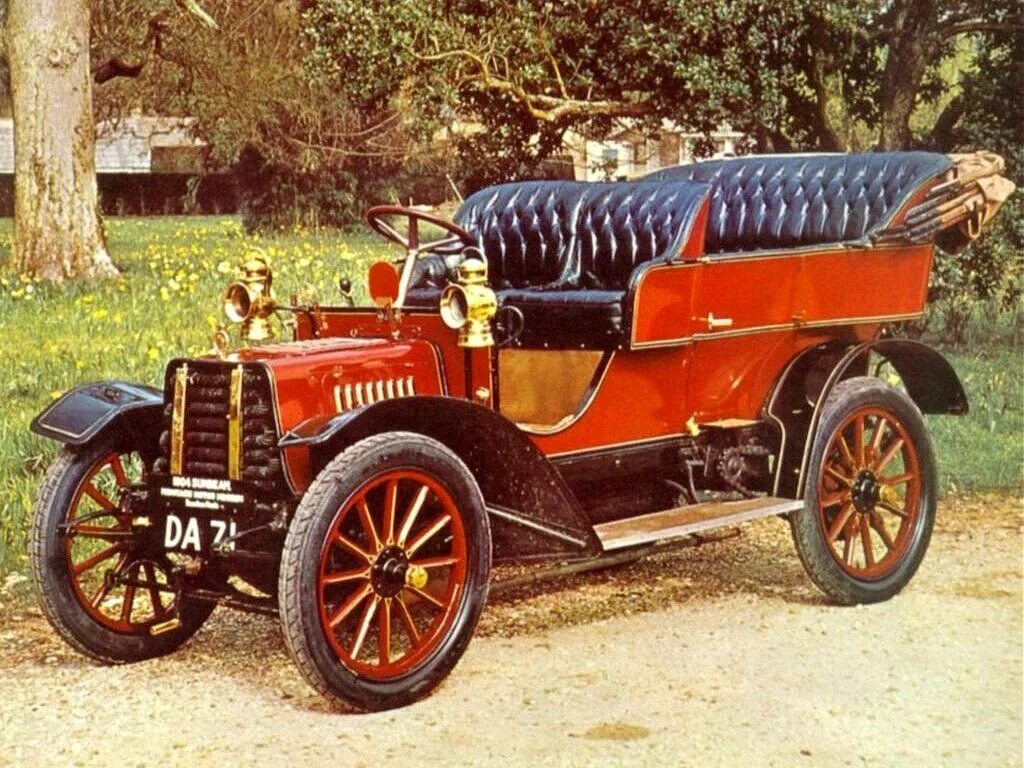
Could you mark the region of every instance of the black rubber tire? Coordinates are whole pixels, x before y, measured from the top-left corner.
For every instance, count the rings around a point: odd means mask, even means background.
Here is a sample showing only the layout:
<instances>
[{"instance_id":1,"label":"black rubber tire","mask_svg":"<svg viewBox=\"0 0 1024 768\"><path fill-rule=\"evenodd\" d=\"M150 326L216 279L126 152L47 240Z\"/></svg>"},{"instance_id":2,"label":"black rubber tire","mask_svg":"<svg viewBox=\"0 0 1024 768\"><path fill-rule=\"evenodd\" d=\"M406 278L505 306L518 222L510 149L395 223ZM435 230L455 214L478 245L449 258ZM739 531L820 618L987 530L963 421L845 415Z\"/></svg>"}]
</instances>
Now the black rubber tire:
<instances>
[{"instance_id":1,"label":"black rubber tire","mask_svg":"<svg viewBox=\"0 0 1024 768\"><path fill-rule=\"evenodd\" d=\"M857 377L839 383L827 399L812 447L805 486L804 508L790 515L791 529L798 554L810 578L821 591L836 603L850 605L885 601L901 591L916 573L927 551L935 519L937 491L937 475L933 448L920 411L905 393L875 378ZM891 572L877 580L859 580L840 567L830 552L819 511L819 482L828 446L835 432L852 413L867 406L877 406L891 411L904 425L918 455L921 485L918 517L907 548Z\"/></svg>"},{"instance_id":2,"label":"black rubber tire","mask_svg":"<svg viewBox=\"0 0 1024 768\"><path fill-rule=\"evenodd\" d=\"M120 633L102 625L87 613L75 595L68 570L62 537L58 533L58 527L65 523L80 484L95 464L114 451L126 452L132 449L123 437L111 435L79 448L64 447L48 469L36 498L29 540L30 571L39 607L51 625L69 645L87 657L104 664L117 664L141 661L171 653L189 639L201 626L215 607L212 603L193 601L179 606L180 627L158 635Z\"/></svg>"},{"instance_id":3,"label":"black rubber tire","mask_svg":"<svg viewBox=\"0 0 1024 768\"><path fill-rule=\"evenodd\" d=\"M338 455L321 471L301 501L288 530L280 570L279 595L281 619L287 648L304 678L320 693L332 700L364 710L384 710L404 706L425 697L447 677L464 653L486 602L491 561L491 537L484 499L474 478L460 458L438 441L415 433L388 432L359 441ZM460 509L467 540L466 584L452 626L433 653L404 675L386 680L374 680L347 668L337 658L323 634L318 606L317 579L321 546L336 512L348 497L368 479L387 469L410 468L428 472L447 488Z\"/></svg>"}]
</instances>

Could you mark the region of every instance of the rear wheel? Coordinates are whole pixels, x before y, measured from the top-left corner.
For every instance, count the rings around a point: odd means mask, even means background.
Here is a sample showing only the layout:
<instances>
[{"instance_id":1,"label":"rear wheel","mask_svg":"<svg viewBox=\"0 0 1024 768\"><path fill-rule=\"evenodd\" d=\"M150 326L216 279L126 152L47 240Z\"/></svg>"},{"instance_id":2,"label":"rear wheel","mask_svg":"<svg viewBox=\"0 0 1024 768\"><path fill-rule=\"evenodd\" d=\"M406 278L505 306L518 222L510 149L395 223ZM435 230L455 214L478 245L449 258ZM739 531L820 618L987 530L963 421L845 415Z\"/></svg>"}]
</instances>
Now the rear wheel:
<instances>
[{"instance_id":1,"label":"rear wheel","mask_svg":"<svg viewBox=\"0 0 1024 768\"><path fill-rule=\"evenodd\" d=\"M393 432L366 439L345 450L320 473L296 511L284 547L278 591L286 643L304 677L324 695L364 709L385 709L405 705L428 694L448 675L466 648L486 600L490 561L490 534L483 499L472 475L458 457L438 442L416 434Z\"/></svg>"},{"instance_id":2,"label":"rear wheel","mask_svg":"<svg viewBox=\"0 0 1024 768\"><path fill-rule=\"evenodd\" d=\"M153 543L145 524L151 522L128 504L130 493L141 490L147 468L140 454L122 441L108 439L76 449L65 448L50 467L36 501L30 539L32 574L40 609L62 637L75 649L103 663L118 663L142 660L172 652L188 639L211 613L213 605L183 600L172 586L171 563Z\"/></svg>"},{"instance_id":3,"label":"rear wheel","mask_svg":"<svg viewBox=\"0 0 1024 768\"><path fill-rule=\"evenodd\" d=\"M890 598L909 582L923 559L929 543L935 515L936 491L935 461L924 422L915 404L903 393L875 379L863 377L841 382L827 399L812 449L806 483L805 508L790 517L797 550L813 582L832 599L847 604L875 602Z\"/></svg>"}]
</instances>

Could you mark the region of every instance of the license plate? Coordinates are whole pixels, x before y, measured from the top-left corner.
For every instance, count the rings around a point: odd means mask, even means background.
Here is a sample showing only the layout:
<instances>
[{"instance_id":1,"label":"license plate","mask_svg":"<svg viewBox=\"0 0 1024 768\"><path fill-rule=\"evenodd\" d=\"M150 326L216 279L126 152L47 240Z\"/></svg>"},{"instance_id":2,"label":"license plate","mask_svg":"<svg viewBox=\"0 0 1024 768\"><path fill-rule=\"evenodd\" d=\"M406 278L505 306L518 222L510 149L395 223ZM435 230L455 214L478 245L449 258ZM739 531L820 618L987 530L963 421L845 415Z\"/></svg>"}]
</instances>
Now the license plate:
<instances>
[{"instance_id":1,"label":"license plate","mask_svg":"<svg viewBox=\"0 0 1024 768\"><path fill-rule=\"evenodd\" d=\"M161 481L157 491L166 513L162 538L164 549L185 552L206 553L226 539L233 537L237 532L237 524L234 519L234 514L246 506L248 500L240 485L229 480L180 476L174 476ZM227 547L233 550L233 543Z\"/></svg>"},{"instance_id":2,"label":"license plate","mask_svg":"<svg viewBox=\"0 0 1024 768\"><path fill-rule=\"evenodd\" d=\"M223 520L205 517L201 518L193 516L182 517L173 513L168 513L165 518L163 541L164 549L172 551L207 553L226 539L234 537L237 533L237 523L233 520ZM234 542L229 542L226 549L234 550Z\"/></svg>"}]
</instances>

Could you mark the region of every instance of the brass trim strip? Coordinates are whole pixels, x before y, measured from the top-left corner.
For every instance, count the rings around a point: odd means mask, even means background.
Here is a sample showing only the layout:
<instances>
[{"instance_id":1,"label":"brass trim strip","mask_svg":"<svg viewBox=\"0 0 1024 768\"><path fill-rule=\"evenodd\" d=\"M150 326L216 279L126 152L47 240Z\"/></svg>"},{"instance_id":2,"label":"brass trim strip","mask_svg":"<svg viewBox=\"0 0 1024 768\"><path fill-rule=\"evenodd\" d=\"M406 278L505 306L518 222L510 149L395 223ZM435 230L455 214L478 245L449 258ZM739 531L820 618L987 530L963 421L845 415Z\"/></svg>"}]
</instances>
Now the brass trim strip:
<instances>
[{"instance_id":1,"label":"brass trim strip","mask_svg":"<svg viewBox=\"0 0 1024 768\"><path fill-rule=\"evenodd\" d=\"M240 480L242 475L242 422L243 418L242 409L243 365L239 365L232 370L229 395L228 422L228 475L230 480Z\"/></svg>"},{"instance_id":2,"label":"brass trim strip","mask_svg":"<svg viewBox=\"0 0 1024 768\"><path fill-rule=\"evenodd\" d=\"M633 343L629 348L634 350L658 347L683 346L702 341L787 331L798 332L811 329L867 323L896 322L917 319L924 315L924 310L917 312L889 315L872 315L829 319L820 321L790 322L771 325L753 326L725 331L697 333L690 336L646 342Z\"/></svg>"},{"instance_id":3,"label":"brass trim strip","mask_svg":"<svg viewBox=\"0 0 1024 768\"><path fill-rule=\"evenodd\" d=\"M188 363L182 363L175 373L171 425L170 460L170 475L181 475L183 470L184 442L184 427L187 389L188 381Z\"/></svg>"}]
</instances>

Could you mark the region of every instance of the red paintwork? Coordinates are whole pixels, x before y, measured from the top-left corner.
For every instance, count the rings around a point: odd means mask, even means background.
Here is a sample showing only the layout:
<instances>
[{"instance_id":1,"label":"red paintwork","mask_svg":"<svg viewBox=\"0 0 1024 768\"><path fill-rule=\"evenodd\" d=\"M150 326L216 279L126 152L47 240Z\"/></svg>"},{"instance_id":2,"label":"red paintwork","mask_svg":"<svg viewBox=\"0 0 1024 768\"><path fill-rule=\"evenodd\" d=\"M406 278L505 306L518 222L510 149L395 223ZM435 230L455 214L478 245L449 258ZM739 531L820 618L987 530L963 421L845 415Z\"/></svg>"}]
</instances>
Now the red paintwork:
<instances>
[{"instance_id":1,"label":"red paintwork","mask_svg":"<svg viewBox=\"0 0 1024 768\"><path fill-rule=\"evenodd\" d=\"M344 411L343 386L413 377L416 395L440 395L446 393L439 356L434 345L427 341L417 339L396 341L385 338L326 338L295 343L275 344L242 349L237 355L241 361L260 361L270 370L274 383L281 431L286 431L315 416ZM307 448L296 447L285 450L285 461L289 476L295 489L303 492L312 480Z\"/></svg>"},{"instance_id":2,"label":"red paintwork","mask_svg":"<svg viewBox=\"0 0 1024 768\"><path fill-rule=\"evenodd\" d=\"M676 263L649 267L639 279L634 306L634 332L631 348L616 350L577 417L556 432L529 435L544 454L553 456L684 434L691 419L699 424L726 419L757 419L780 372L801 350L837 338L853 343L872 339L883 322L917 316L923 309L933 247L837 248L702 259L694 251L696 241L702 246L703 225L698 227ZM363 309L326 309L319 316L320 351L291 354L289 345L248 351L249 358L265 360L275 375L284 429L316 415L337 410L332 394L334 383L415 370L418 394L442 394L492 404L494 350L462 350L437 313L412 312L390 325L379 312ZM300 490L308 486L310 469L302 449L291 449L286 459L294 485ZM297 317L296 338L309 339L314 335L307 317ZM732 319L732 326L709 328L708 316Z\"/></svg>"},{"instance_id":3,"label":"red paintwork","mask_svg":"<svg viewBox=\"0 0 1024 768\"><path fill-rule=\"evenodd\" d=\"M640 280L634 300L633 346L642 347L675 343L714 335L708 327L707 316L732 319L732 326L719 329L719 334L736 334L767 327L802 326L877 317L893 319L919 315L923 310L932 255L932 246L861 249L844 248L813 251L711 258L703 261L652 266Z\"/></svg>"}]
</instances>

